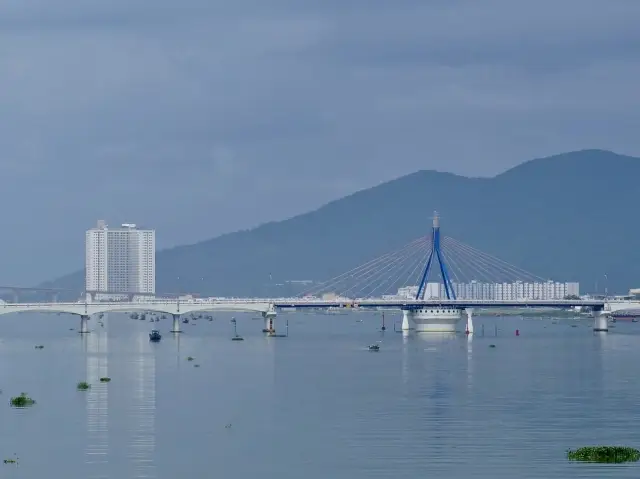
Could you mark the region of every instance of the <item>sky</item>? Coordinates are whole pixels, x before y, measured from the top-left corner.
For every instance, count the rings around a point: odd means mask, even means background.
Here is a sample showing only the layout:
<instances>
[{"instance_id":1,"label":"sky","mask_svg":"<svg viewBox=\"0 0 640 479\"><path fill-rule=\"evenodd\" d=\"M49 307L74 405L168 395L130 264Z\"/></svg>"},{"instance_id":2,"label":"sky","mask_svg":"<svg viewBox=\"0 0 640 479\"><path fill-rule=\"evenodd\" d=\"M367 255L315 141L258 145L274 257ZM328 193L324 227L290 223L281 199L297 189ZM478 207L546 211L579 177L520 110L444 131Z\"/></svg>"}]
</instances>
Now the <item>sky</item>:
<instances>
[{"instance_id":1,"label":"sky","mask_svg":"<svg viewBox=\"0 0 640 479\"><path fill-rule=\"evenodd\" d=\"M308 211L339 197L421 169L433 169L471 176L492 176L529 159L592 147L640 157L640 97L636 91L640 70L640 2L636 0L319 0L110 0L106 3L75 0L4 0L0 5L0 197L3 219L0 240L0 284L30 285L82 268L84 260L84 231L101 218L112 224L131 222L156 228L159 248L197 241Z\"/></svg>"}]
</instances>

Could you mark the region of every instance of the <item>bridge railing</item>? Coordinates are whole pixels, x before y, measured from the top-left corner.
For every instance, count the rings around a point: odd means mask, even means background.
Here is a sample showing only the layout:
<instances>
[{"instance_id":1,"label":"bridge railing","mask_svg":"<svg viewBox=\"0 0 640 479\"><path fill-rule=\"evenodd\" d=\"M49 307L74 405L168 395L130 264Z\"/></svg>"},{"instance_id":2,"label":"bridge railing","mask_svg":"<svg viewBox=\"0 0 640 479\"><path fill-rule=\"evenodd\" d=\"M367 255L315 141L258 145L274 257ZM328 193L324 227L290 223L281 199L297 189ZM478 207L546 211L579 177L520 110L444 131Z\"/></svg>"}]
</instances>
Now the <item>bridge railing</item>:
<instances>
[{"instance_id":1,"label":"bridge railing","mask_svg":"<svg viewBox=\"0 0 640 479\"><path fill-rule=\"evenodd\" d=\"M48 305L70 305L97 304L114 306L128 304L156 306L181 304L188 305L233 305L268 304L294 306L299 305L311 306L316 305L320 307L347 305L354 307L371 305L410 306L424 305L428 306L432 305L461 306L470 305L481 307L518 306L522 307L533 306L538 307L551 306L602 306L606 303L601 300L533 300L529 299L523 300L448 300L444 299L434 300L388 299L374 299L370 298L364 299L339 298L328 300L313 298L220 298L193 299L156 300L156 299L143 301L139 300L132 302L91 302L79 301L71 303L48 303L44 302L22 303L14 303L0 302L0 307L14 306L33 307Z\"/></svg>"}]
</instances>

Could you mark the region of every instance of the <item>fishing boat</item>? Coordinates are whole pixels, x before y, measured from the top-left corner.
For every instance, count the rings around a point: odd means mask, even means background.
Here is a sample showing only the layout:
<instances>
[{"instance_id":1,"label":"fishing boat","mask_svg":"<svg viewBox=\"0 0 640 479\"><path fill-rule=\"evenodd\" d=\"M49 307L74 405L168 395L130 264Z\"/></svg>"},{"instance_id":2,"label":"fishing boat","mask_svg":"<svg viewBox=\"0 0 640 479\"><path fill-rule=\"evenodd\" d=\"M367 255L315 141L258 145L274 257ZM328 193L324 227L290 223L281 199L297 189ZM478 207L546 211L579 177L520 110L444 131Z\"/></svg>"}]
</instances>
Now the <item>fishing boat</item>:
<instances>
[{"instance_id":1,"label":"fishing boat","mask_svg":"<svg viewBox=\"0 0 640 479\"><path fill-rule=\"evenodd\" d=\"M380 346L377 344L373 344L368 347L368 349L371 351L378 351L380 350Z\"/></svg>"},{"instance_id":2,"label":"fishing boat","mask_svg":"<svg viewBox=\"0 0 640 479\"><path fill-rule=\"evenodd\" d=\"M159 331L157 330L153 330L149 333L149 337L150 341L155 342L159 342L161 339L161 335Z\"/></svg>"}]
</instances>

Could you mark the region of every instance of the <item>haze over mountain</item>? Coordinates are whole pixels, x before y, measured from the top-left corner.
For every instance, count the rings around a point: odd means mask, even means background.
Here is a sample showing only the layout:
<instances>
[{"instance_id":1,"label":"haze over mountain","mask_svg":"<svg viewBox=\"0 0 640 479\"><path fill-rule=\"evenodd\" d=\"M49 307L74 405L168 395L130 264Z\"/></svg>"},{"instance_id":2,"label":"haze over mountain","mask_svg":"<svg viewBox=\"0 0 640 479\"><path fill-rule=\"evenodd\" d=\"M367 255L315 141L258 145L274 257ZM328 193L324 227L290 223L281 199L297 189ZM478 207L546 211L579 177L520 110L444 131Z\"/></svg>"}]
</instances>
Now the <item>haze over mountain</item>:
<instances>
[{"instance_id":1,"label":"haze over mountain","mask_svg":"<svg viewBox=\"0 0 640 479\"><path fill-rule=\"evenodd\" d=\"M312 212L193 244L160 251L157 255L157 291L162 292L196 292L219 295L272 295L292 292L273 286L288 280L321 280L330 278L379 255L399 247L430 231L430 218L434 209L440 213L443 233L541 276L563 281L580 281L582 290L593 291L597 281L601 290L607 273L609 290L625 291L640 284L640 250L637 246L640 224L637 220L637 183L640 178L640 159L600 150L585 150L530 161L491 178L471 178L433 171L419 171L332 202ZM83 290L84 273L80 270L46 285Z\"/></svg>"}]
</instances>

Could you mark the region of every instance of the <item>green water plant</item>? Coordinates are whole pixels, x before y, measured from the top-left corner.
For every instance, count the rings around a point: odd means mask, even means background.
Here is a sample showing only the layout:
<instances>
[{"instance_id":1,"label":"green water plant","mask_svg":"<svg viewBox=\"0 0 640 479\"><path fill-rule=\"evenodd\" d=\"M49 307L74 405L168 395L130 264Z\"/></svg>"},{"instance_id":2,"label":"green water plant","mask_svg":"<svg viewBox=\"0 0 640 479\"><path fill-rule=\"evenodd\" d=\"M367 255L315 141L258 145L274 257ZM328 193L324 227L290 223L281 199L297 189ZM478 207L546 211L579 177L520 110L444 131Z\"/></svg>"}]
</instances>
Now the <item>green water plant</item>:
<instances>
[{"instance_id":1,"label":"green water plant","mask_svg":"<svg viewBox=\"0 0 640 479\"><path fill-rule=\"evenodd\" d=\"M88 383L84 381L80 381L82 382L78 382L77 387L78 391L79 390L85 391L91 388L91 385Z\"/></svg>"},{"instance_id":2,"label":"green water plant","mask_svg":"<svg viewBox=\"0 0 640 479\"><path fill-rule=\"evenodd\" d=\"M640 460L640 451L634 448L619 446L589 446L567 451L567 459L575 461L593 462L604 463L612 463L635 462Z\"/></svg>"},{"instance_id":3,"label":"green water plant","mask_svg":"<svg viewBox=\"0 0 640 479\"><path fill-rule=\"evenodd\" d=\"M109 377L101 377L100 380L101 383L106 383L111 381L111 378Z\"/></svg>"},{"instance_id":4,"label":"green water plant","mask_svg":"<svg viewBox=\"0 0 640 479\"><path fill-rule=\"evenodd\" d=\"M36 401L29 397L27 393L23 392L18 396L10 398L10 405L13 407L23 408L28 407L34 405Z\"/></svg>"},{"instance_id":5,"label":"green water plant","mask_svg":"<svg viewBox=\"0 0 640 479\"><path fill-rule=\"evenodd\" d=\"M14 453L14 457L6 459L3 460L3 463L6 464L18 464L19 458L18 459L17 454Z\"/></svg>"}]
</instances>

